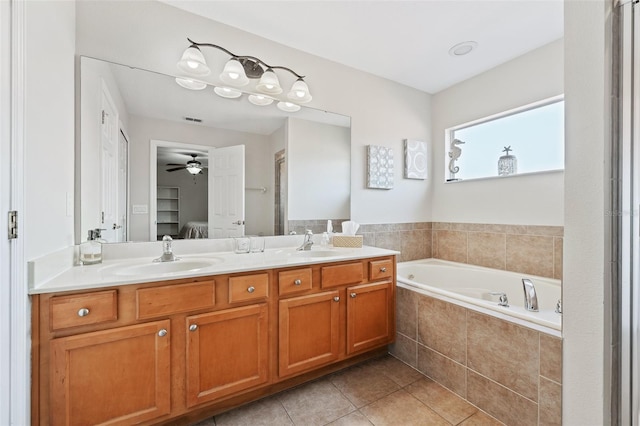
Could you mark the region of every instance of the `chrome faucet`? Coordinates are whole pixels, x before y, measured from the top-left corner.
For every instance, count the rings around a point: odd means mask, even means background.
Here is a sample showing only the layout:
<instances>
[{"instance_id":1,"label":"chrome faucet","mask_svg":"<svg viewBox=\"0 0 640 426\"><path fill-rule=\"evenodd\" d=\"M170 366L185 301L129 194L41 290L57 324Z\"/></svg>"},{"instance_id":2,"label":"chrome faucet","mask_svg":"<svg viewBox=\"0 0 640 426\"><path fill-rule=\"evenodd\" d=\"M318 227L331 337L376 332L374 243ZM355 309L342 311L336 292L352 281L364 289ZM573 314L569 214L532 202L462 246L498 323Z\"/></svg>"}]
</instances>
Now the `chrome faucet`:
<instances>
[{"instance_id":1,"label":"chrome faucet","mask_svg":"<svg viewBox=\"0 0 640 426\"><path fill-rule=\"evenodd\" d=\"M297 250L302 250L307 251L311 250L312 245L314 244L312 240L313 234L311 230L306 230L303 243L302 244Z\"/></svg>"},{"instance_id":2,"label":"chrome faucet","mask_svg":"<svg viewBox=\"0 0 640 426\"><path fill-rule=\"evenodd\" d=\"M498 305L501 306L505 307L509 307L509 304L508 299L506 293L500 292L490 292L489 295L499 296L499 300Z\"/></svg>"},{"instance_id":3,"label":"chrome faucet","mask_svg":"<svg viewBox=\"0 0 640 426\"><path fill-rule=\"evenodd\" d=\"M172 238L168 235L164 235L162 240L163 244L163 253L160 257L153 260L153 262L170 262L179 260L179 258L174 255L172 251Z\"/></svg>"},{"instance_id":4,"label":"chrome faucet","mask_svg":"<svg viewBox=\"0 0 640 426\"><path fill-rule=\"evenodd\" d=\"M531 280L526 278L522 279L524 294L524 306L527 311L538 312L538 302L535 288Z\"/></svg>"}]
</instances>

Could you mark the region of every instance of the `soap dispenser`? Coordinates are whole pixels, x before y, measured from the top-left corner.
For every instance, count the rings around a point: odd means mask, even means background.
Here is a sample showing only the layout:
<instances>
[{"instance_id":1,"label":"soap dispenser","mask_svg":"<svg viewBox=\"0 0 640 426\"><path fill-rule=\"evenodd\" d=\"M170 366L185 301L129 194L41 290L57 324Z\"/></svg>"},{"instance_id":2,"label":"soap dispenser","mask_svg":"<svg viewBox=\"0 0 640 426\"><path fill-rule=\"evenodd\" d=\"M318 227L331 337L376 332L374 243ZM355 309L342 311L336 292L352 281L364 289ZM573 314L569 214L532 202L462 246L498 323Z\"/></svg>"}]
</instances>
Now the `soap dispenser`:
<instances>
[{"instance_id":1,"label":"soap dispenser","mask_svg":"<svg viewBox=\"0 0 640 426\"><path fill-rule=\"evenodd\" d=\"M82 265L87 265L98 264L102 262L102 251L101 234L100 229L90 229L88 233L87 241L82 243L80 246L79 260Z\"/></svg>"}]
</instances>

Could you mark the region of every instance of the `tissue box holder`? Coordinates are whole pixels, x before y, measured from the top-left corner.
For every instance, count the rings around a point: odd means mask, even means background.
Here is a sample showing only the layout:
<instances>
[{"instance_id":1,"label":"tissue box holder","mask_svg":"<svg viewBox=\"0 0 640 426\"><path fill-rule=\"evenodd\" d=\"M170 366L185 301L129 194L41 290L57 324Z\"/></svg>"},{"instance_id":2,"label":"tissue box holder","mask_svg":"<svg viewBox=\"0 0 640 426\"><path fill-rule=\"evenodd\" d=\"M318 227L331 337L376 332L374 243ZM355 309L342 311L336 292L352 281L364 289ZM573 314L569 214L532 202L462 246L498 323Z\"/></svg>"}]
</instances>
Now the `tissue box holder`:
<instances>
[{"instance_id":1,"label":"tissue box holder","mask_svg":"<svg viewBox=\"0 0 640 426\"><path fill-rule=\"evenodd\" d=\"M333 247L338 247L361 248L363 244L363 236L361 235L350 236L342 235L333 235Z\"/></svg>"}]
</instances>

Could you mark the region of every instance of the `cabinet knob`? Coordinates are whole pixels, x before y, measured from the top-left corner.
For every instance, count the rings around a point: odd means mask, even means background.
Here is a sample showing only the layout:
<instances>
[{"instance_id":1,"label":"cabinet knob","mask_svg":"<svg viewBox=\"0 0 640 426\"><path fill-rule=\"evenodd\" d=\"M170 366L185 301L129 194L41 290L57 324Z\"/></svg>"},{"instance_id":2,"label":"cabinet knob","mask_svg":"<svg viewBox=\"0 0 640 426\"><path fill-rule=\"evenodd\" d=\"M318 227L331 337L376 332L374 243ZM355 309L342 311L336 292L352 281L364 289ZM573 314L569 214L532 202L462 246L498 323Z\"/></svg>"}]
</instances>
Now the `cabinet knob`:
<instances>
[{"instance_id":1,"label":"cabinet knob","mask_svg":"<svg viewBox=\"0 0 640 426\"><path fill-rule=\"evenodd\" d=\"M89 315L90 312L89 309L85 308L81 308L77 313L79 317L84 317L88 315Z\"/></svg>"},{"instance_id":2,"label":"cabinet knob","mask_svg":"<svg viewBox=\"0 0 640 426\"><path fill-rule=\"evenodd\" d=\"M338 296L336 296L332 299L336 302L339 302L340 301L340 297Z\"/></svg>"},{"instance_id":3,"label":"cabinet knob","mask_svg":"<svg viewBox=\"0 0 640 426\"><path fill-rule=\"evenodd\" d=\"M167 333L168 333L166 329L161 329L160 331L159 329L158 335L159 337L163 337L167 335Z\"/></svg>"},{"instance_id":4,"label":"cabinet knob","mask_svg":"<svg viewBox=\"0 0 640 426\"><path fill-rule=\"evenodd\" d=\"M249 293L253 293L255 291L255 287L251 286L250 287L249 286L247 290Z\"/></svg>"},{"instance_id":5,"label":"cabinet knob","mask_svg":"<svg viewBox=\"0 0 640 426\"><path fill-rule=\"evenodd\" d=\"M350 297L352 298L356 298L357 294L355 292L351 292L353 293L350 293Z\"/></svg>"},{"instance_id":6,"label":"cabinet knob","mask_svg":"<svg viewBox=\"0 0 640 426\"><path fill-rule=\"evenodd\" d=\"M299 286L301 285L302 281L300 279L296 279L294 282L294 285Z\"/></svg>"},{"instance_id":7,"label":"cabinet knob","mask_svg":"<svg viewBox=\"0 0 640 426\"><path fill-rule=\"evenodd\" d=\"M198 327L197 324L193 324L189 326L189 330L193 332L194 331L196 331Z\"/></svg>"},{"instance_id":8,"label":"cabinet knob","mask_svg":"<svg viewBox=\"0 0 640 426\"><path fill-rule=\"evenodd\" d=\"M380 270L380 272L386 272L387 270L387 268L385 267L381 267Z\"/></svg>"}]
</instances>

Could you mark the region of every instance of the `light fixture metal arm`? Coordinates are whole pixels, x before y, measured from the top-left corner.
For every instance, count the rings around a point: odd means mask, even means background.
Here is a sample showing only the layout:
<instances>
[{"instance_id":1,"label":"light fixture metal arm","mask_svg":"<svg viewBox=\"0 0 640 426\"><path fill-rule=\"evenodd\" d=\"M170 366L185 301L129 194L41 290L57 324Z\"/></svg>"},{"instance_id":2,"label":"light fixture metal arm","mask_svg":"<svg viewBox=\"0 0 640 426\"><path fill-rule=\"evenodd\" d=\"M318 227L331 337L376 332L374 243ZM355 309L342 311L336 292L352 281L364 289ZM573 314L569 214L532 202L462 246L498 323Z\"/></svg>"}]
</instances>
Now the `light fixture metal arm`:
<instances>
[{"instance_id":1,"label":"light fixture metal arm","mask_svg":"<svg viewBox=\"0 0 640 426\"><path fill-rule=\"evenodd\" d=\"M297 73L289 68L282 66L273 66L266 63L257 57L245 55L237 55L233 53L227 49L215 44L209 43L199 43L187 38L188 41L194 46L200 47L201 46L213 47L226 53L232 57L238 59L247 59L254 62L262 65L268 69L281 69L289 72L295 76L299 79L303 79L306 77Z\"/></svg>"}]
</instances>

